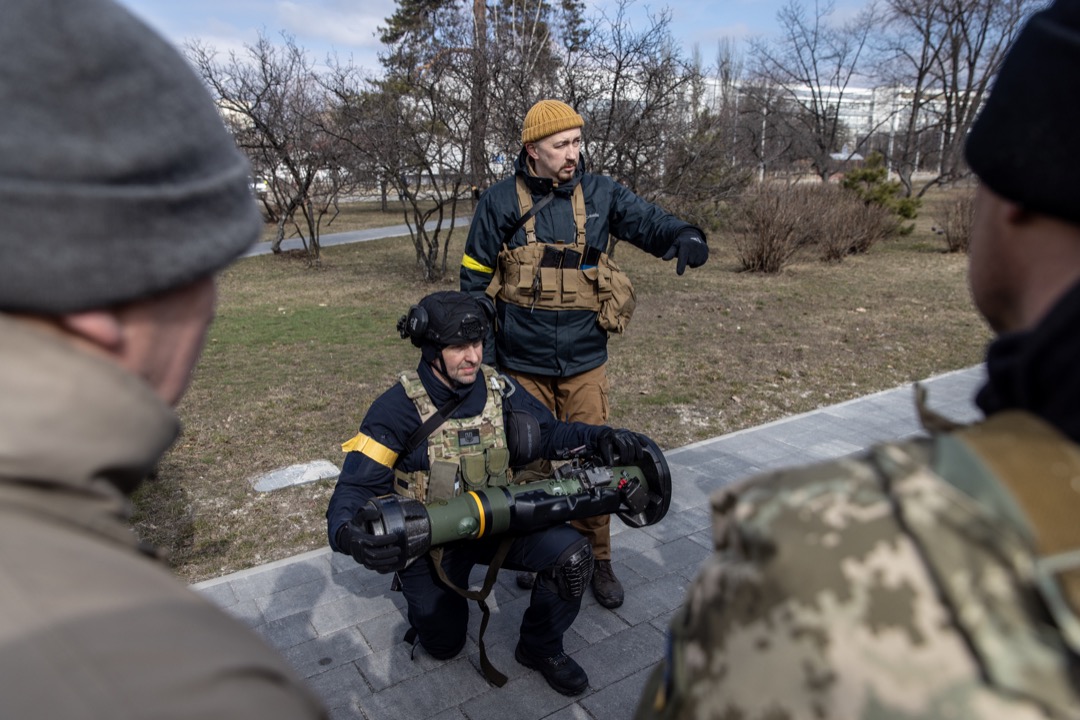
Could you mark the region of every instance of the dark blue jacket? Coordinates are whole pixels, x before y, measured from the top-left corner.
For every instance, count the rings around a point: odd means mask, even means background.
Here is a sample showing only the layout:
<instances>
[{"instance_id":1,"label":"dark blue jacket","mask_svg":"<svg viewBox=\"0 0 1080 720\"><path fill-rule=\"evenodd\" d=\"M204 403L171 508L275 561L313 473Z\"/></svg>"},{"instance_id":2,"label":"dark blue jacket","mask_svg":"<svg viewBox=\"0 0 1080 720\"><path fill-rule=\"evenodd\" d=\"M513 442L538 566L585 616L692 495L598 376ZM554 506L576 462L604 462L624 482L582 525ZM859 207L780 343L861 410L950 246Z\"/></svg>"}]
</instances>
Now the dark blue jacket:
<instances>
[{"instance_id":1,"label":"dark blue jacket","mask_svg":"<svg viewBox=\"0 0 1080 720\"><path fill-rule=\"evenodd\" d=\"M537 241L573 243L576 233L572 196L575 185L581 183L586 209L586 243L606 252L610 234L660 258L684 229L695 228L703 239L706 233L642 199L611 178L584 172L582 159L573 178L555 189L555 198L535 215ZM597 312L582 310L549 310L525 308L497 301L498 329L493 346L486 347L485 361L508 369L536 375L566 377L598 367L607 361L607 332L596 323ZM553 180L530 175L526 166L527 154L523 148L515 164L515 176L500 181L482 194L471 222L460 274L460 290L478 296L484 293L493 276L504 235L521 217L514 177L523 176L535 204L552 190ZM509 245L514 248L526 244L526 231L520 228Z\"/></svg>"},{"instance_id":2,"label":"dark blue jacket","mask_svg":"<svg viewBox=\"0 0 1080 720\"><path fill-rule=\"evenodd\" d=\"M338 552L349 552L337 546L336 534L370 498L393 493L394 471L355 450L347 454L327 511L328 531L330 546ZM536 418L540 427L540 458L555 459L561 451L594 444L595 437L603 427L577 423L559 422L547 408L511 379L515 391L503 399L504 419L512 412L524 412ZM408 439L422 424L415 405L406 395L401 383L397 383L373 402L361 423L360 431L395 452L401 452ZM421 362L418 368L420 379L437 408L442 407L454 396L465 398L463 403L451 414L451 418L466 418L478 416L483 410L487 396L486 380L481 373L474 383L453 390L438 378L427 363ZM426 441L406 456L398 459L395 467L405 473L430 469Z\"/></svg>"}]
</instances>

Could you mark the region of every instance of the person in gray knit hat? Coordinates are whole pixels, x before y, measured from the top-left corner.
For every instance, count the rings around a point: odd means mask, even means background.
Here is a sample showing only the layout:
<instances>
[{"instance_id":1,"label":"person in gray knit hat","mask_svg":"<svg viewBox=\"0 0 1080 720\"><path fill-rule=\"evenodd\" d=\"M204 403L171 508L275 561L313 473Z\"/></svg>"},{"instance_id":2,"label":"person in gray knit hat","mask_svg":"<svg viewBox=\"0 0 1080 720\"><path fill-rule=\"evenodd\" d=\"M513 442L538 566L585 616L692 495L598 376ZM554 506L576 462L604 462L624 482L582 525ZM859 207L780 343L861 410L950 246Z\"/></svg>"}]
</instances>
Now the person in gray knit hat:
<instances>
[{"instance_id":1,"label":"person in gray knit hat","mask_svg":"<svg viewBox=\"0 0 1080 720\"><path fill-rule=\"evenodd\" d=\"M256 635L176 580L150 549L140 545L129 527L129 497L179 434L178 418L172 408L185 390L215 308L214 275L253 243L261 223L248 184L248 169L204 87L175 49L112 0L5 0L0 28L0 359L0 718L314 718L326 716L304 684Z\"/></svg>"},{"instance_id":2,"label":"person in gray knit hat","mask_svg":"<svg viewBox=\"0 0 1080 720\"><path fill-rule=\"evenodd\" d=\"M967 161L980 180L970 245L969 278L975 305L998 335L987 350L987 382L975 398L986 419L961 427L919 406L927 436L884 444L841 460L771 473L719 491L711 498L715 552L695 580L670 625L667 648L638 705L636 720L699 718L965 718L969 720L1079 718L1080 707L1080 372L1080 212L1072 175L1080 160L1080 2L1061 0L1032 16L1019 35L966 142Z\"/></svg>"}]
</instances>

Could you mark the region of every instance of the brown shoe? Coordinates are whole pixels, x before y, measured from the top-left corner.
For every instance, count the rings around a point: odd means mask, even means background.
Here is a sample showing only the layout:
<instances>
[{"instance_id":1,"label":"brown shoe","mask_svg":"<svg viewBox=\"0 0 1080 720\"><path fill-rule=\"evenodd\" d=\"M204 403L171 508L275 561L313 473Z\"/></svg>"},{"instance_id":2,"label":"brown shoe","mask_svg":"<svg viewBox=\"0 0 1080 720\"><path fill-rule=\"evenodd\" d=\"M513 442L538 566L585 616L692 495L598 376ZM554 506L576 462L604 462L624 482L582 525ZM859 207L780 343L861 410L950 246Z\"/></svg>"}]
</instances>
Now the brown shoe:
<instances>
[{"instance_id":1,"label":"brown shoe","mask_svg":"<svg viewBox=\"0 0 1080 720\"><path fill-rule=\"evenodd\" d=\"M610 560L596 560L591 583L593 593L599 604L608 609L613 609L622 605L624 598L624 591L622 585L615 575Z\"/></svg>"}]
</instances>

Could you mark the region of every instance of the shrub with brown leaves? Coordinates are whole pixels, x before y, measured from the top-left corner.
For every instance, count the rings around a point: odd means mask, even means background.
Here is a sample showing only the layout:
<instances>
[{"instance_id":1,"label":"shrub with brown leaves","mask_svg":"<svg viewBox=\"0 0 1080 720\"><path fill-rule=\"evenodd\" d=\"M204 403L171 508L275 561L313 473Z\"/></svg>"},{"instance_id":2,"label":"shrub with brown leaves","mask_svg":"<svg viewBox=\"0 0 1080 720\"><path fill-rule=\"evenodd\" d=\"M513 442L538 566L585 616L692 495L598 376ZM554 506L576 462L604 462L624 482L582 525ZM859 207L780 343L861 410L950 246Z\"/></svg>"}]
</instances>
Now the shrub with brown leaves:
<instances>
[{"instance_id":1,"label":"shrub with brown leaves","mask_svg":"<svg viewBox=\"0 0 1080 720\"><path fill-rule=\"evenodd\" d=\"M952 253L967 252L972 228L974 221L974 190L966 189L954 193L942 204L935 218L935 225L932 230L943 238L948 252Z\"/></svg>"},{"instance_id":2,"label":"shrub with brown leaves","mask_svg":"<svg viewBox=\"0 0 1080 720\"><path fill-rule=\"evenodd\" d=\"M873 244L887 236L890 228L890 213L882 207L863 202L856 194L835 185L798 184L790 186L761 185L743 195L735 210L736 243L741 269L754 272L777 273L801 248L816 252L820 259L827 262L839 262L847 255L866 252Z\"/></svg>"}]
</instances>

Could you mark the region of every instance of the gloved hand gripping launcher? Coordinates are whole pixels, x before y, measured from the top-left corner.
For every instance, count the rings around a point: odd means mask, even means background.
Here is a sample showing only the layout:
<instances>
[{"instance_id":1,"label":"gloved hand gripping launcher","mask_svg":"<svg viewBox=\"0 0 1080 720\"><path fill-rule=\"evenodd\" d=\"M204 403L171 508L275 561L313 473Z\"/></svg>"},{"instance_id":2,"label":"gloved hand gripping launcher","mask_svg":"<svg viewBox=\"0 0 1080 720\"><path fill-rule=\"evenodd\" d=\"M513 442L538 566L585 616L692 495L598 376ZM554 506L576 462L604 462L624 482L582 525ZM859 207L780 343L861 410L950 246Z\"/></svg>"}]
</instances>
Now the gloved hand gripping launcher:
<instances>
[{"instance_id":1,"label":"gloved hand gripping launcher","mask_svg":"<svg viewBox=\"0 0 1080 720\"><path fill-rule=\"evenodd\" d=\"M400 549L401 570L432 547L451 542L507 533L525 533L571 520L614 513L629 527L645 527L659 522L667 513L671 496L671 480L669 468L661 451L651 439L639 435L644 445L642 458L636 465L604 466L589 458L578 455L556 469L554 477L543 481L473 490L456 497L427 504L397 495L385 495L369 500L363 511L365 530L376 536L391 535Z\"/></svg>"}]
</instances>

